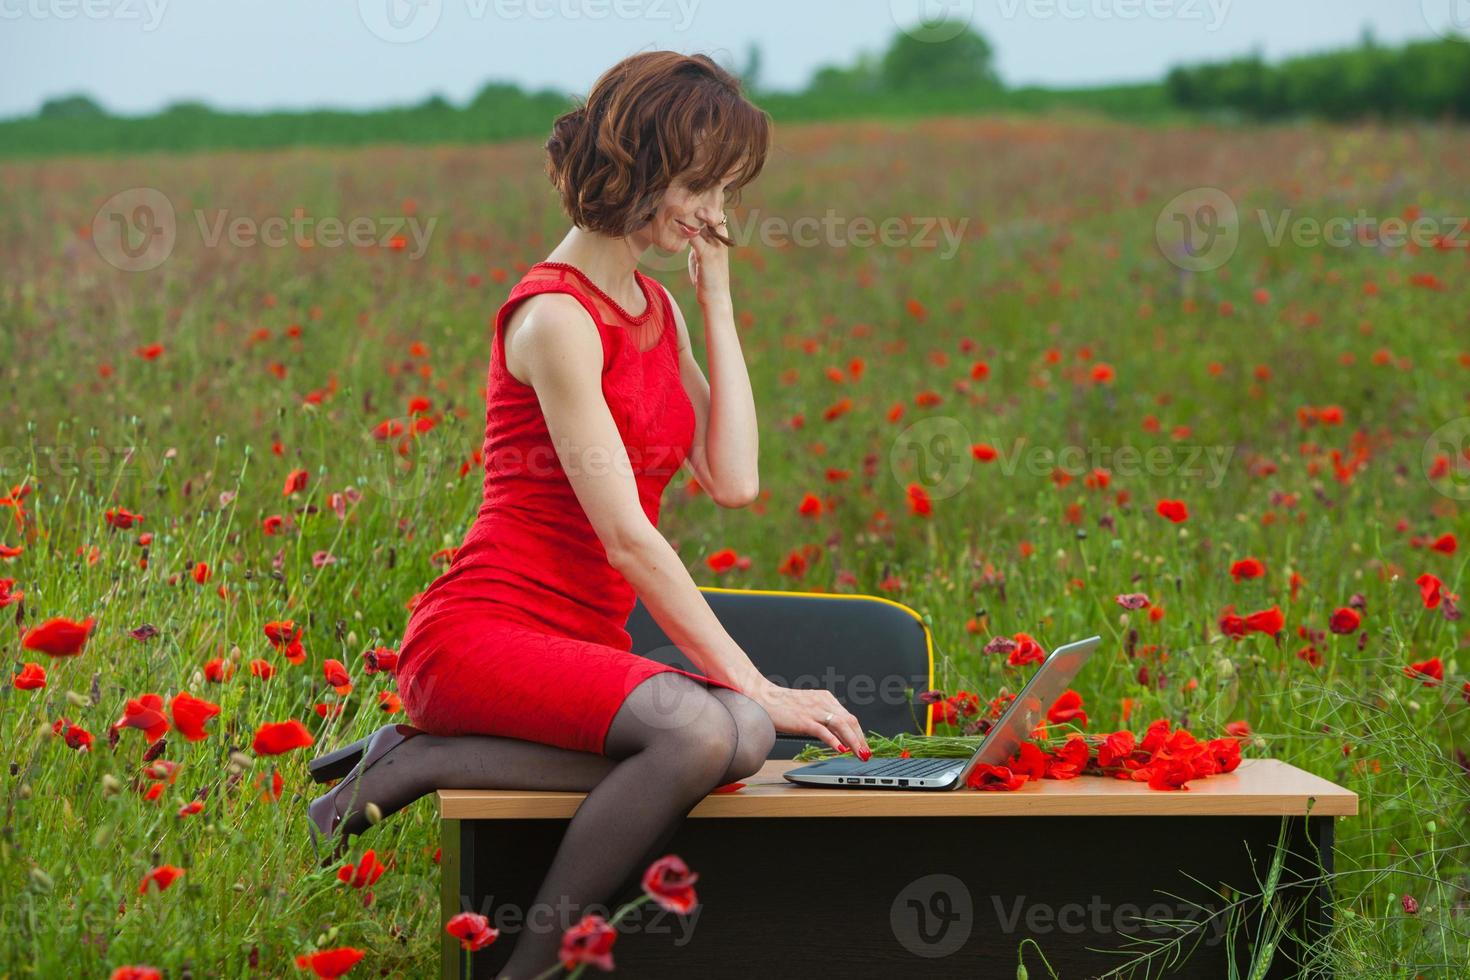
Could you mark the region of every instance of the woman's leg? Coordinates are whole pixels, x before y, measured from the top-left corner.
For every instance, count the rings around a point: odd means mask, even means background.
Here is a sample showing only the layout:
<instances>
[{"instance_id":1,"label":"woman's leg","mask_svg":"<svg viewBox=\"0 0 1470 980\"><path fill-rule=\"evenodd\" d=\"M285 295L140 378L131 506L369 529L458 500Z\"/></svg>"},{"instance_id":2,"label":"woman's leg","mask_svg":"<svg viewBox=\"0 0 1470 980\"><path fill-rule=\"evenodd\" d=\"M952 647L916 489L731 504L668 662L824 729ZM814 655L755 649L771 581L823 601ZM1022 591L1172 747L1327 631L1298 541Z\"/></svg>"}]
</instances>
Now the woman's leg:
<instances>
[{"instance_id":1,"label":"woman's leg","mask_svg":"<svg viewBox=\"0 0 1470 980\"><path fill-rule=\"evenodd\" d=\"M367 827L362 811L369 800L377 804L384 818L438 789L499 789L588 792L619 764L621 759L522 739L483 735L440 736L424 732L401 743L358 779L359 784L337 801L339 812L352 810L347 822L348 833L359 834ZM742 739L740 747L716 786L739 779L759 769L775 736L768 715L752 700L730 689L710 688L706 692L720 701L733 716ZM771 732L769 741L763 734L762 722ZM706 691L702 684L690 681L699 691ZM665 836L671 836L678 829L675 823ZM662 854L654 854L645 865Z\"/></svg>"},{"instance_id":2,"label":"woman's leg","mask_svg":"<svg viewBox=\"0 0 1470 980\"><path fill-rule=\"evenodd\" d=\"M735 692L713 689L679 673L663 672L644 680L628 695L609 727L604 751L618 763L588 794L570 821L544 881L525 916L502 977L508 980L527 980L556 963L562 935L592 905L604 905L631 877L640 876L687 814L714 787L756 772L766 759L775 736L769 716L754 702Z\"/></svg>"},{"instance_id":3,"label":"woman's leg","mask_svg":"<svg viewBox=\"0 0 1470 980\"><path fill-rule=\"evenodd\" d=\"M357 777L359 783L338 806L352 811L345 822L349 833L360 833L367 826L362 811L368 801L376 803L385 817L439 788L551 790L589 793L572 818L533 908L544 908L561 895L570 895L580 908L605 903L619 890L637 886L644 870L661 855L687 813L713 788L758 772L776 738L770 718L755 701L730 689L710 687L678 673L662 672L643 681L627 696L608 730L604 755L514 738L478 735L440 736L424 733L406 740ZM515 937L514 956L504 975L519 980L543 971L556 960L563 930L581 917L579 912L568 922L544 922L542 932L523 928Z\"/></svg>"},{"instance_id":4,"label":"woman's leg","mask_svg":"<svg viewBox=\"0 0 1470 980\"><path fill-rule=\"evenodd\" d=\"M758 771L769 756L775 737L774 727L764 709L750 698L736 691L724 688L708 687L707 692L722 703L731 714L740 732L740 749L718 785L737 781ZM683 823L682 819L671 823L639 861L634 863L632 872L610 904L613 908L637 898L642 891L641 876L651 863L666 854L670 842Z\"/></svg>"}]
</instances>

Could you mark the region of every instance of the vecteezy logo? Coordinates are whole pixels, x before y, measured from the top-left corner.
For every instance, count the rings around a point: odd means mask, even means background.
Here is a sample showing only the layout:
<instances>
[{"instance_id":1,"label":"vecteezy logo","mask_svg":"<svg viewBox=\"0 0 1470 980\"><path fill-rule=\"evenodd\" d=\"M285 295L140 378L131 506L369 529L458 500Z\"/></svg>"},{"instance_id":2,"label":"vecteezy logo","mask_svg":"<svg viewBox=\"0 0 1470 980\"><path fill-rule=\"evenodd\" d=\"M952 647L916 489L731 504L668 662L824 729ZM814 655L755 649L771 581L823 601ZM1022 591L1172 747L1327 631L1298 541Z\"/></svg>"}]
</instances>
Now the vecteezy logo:
<instances>
[{"instance_id":1,"label":"vecteezy logo","mask_svg":"<svg viewBox=\"0 0 1470 980\"><path fill-rule=\"evenodd\" d=\"M92 242L101 257L116 268L128 272L147 271L161 265L171 254L177 238L176 218L173 206L165 195L153 188L141 187L124 190L108 199L94 215L91 232Z\"/></svg>"},{"instance_id":2,"label":"vecteezy logo","mask_svg":"<svg viewBox=\"0 0 1470 980\"><path fill-rule=\"evenodd\" d=\"M960 949L969 938L974 923L973 902L969 889L961 879L951 874L938 873L925 876L910 883L895 898L890 908L890 922L893 933L905 949L921 957L934 958L950 955Z\"/></svg>"},{"instance_id":3,"label":"vecteezy logo","mask_svg":"<svg viewBox=\"0 0 1470 980\"><path fill-rule=\"evenodd\" d=\"M1462 39L1470 36L1470 0L1421 0L1421 7L1425 21L1434 32L1447 39Z\"/></svg>"},{"instance_id":4,"label":"vecteezy logo","mask_svg":"<svg viewBox=\"0 0 1470 980\"><path fill-rule=\"evenodd\" d=\"M1234 254L1238 246L1240 234L1238 211L1232 198L1221 189L1201 186L1182 193L1167 203L1156 219L1155 238L1161 253L1168 261L1182 269L1193 272L1209 271L1223 266Z\"/></svg>"},{"instance_id":5,"label":"vecteezy logo","mask_svg":"<svg viewBox=\"0 0 1470 980\"><path fill-rule=\"evenodd\" d=\"M890 13L895 24L906 34L922 42L939 43L953 39L965 31L973 19L975 10L974 0L890 0Z\"/></svg>"},{"instance_id":6,"label":"vecteezy logo","mask_svg":"<svg viewBox=\"0 0 1470 980\"><path fill-rule=\"evenodd\" d=\"M442 11L442 0L359 0L359 12L364 25L376 36L391 43L411 43L426 37L438 24Z\"/></svg>"},{"instance_id":7,"label":"vecteezy logo","mask_svg":"<svg viewBox=\"0 0 1470 980\"><path fill-rule=\"evenodd\" d=\"M438 486L456 475L455 463L435 433L421 434L416 429L418 419L412 415L388 420L380 424L378 433L362 436L364 448L363 471L358 476L366 490L392 501L405 502L423 499L435 491Z\"/></svg>"},{"instance_id":8,"label":"vecteezy logo","mask_svg":"<svg viewBox=\"0 0 1470 980\"><path fill-rule=\"evenodd\" d=\"M913 422L897 435L890 452L890 466L892 474L901 485L917 482L935 499L947 498L957 493L967 485L975 462L969 448L968 430L959 420L948 416L933 416Z\"/></svg>"},{"instance_id":9,"label":"vecteezy logo","mask_svg":"<svg viewBox=\"0 0 1470 980\"><path fill-rule=\"evenodd\" d=\"M1438 427L1425 441L1421 455L1421 464L1424 473L1436 490L1445 496L1461 500L1470 499L1470 417L1463 416L1451 420ZM1437 479L1431 478L1437 459L1442 456L1448 460L1448 471Z\"/></svg>"}]
</instances>

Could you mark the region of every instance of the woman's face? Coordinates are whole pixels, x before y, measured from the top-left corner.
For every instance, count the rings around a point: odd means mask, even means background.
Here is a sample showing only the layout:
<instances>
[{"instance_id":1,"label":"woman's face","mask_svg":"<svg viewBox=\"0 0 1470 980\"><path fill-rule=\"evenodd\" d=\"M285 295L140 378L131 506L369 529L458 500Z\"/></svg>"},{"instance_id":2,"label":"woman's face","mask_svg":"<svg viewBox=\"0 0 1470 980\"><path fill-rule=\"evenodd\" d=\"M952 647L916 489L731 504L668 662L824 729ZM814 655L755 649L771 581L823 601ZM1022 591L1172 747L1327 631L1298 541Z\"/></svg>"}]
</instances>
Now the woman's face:
<instances>
[{"instance_id":1,"label":"woman's face","mask_svg":"<svg viewBox=\"0 0 1470 980\"><path fill-rule=\"evenodd\" d=\"M656 208L652 219L644 231L649 239L648 244L667 252L679 252L707 226L716 227L725 213L724 205L727 190L738 171L738 167L714 185L699 193L692 191L684 181L684 175L677 176L665 191ZM727 233L729 229L718 229Z\"/></svg>"}]
</instances>

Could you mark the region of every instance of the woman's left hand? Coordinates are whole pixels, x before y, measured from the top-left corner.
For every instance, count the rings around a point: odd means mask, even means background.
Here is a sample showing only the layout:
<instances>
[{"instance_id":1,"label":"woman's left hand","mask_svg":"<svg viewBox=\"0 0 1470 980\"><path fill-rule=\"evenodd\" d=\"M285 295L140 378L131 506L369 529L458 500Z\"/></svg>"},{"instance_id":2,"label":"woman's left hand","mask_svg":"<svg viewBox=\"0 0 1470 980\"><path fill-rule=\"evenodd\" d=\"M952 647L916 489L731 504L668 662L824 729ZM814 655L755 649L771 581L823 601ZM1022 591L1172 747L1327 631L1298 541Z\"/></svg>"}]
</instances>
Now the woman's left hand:
<instances>
[{"instance_id":1,"label":"woman's left hand","mask_svg":"<svg viewBox=\"0 0 1470 980\"><path fill-rule=\"evenodd\" d=\"M695 287L697 300L702 305L718 300L729 301L729 248L713 237L711 231L707 228L702 230L700 235L692 239L688 262L690 280ZM729 235L723 222L719 227L722 233Z\"/></svg>"}]
</instances>

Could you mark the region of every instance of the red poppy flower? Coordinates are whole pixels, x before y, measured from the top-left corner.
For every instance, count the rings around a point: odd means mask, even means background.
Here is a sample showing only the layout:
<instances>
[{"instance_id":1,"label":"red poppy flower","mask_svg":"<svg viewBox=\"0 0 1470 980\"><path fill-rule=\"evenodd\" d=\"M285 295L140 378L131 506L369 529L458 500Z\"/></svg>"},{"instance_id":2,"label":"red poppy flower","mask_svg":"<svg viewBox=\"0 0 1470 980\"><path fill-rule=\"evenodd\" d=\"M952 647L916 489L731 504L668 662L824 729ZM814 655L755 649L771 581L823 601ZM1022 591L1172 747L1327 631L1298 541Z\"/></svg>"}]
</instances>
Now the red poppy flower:
<instances>
[{"instance_id":1,"label":"red poppy flower","mask_svg":"<svg viewBox=\"0 0 1470 980\"><path fill-rule=\"evenodd\" d=\"M1016 755L1007 761L1007 767L1016 775L1023 775L1032 779L1040 779L1045 777L1049 760L1049 756L1032 741L1023 741Z\"/></svg>"},{"instance_id":2,"label":"red poppy flower","mask_svg":"<svg viewBox=\"0 0 1470 980\"><path fill-rule=\"evenodd\" d=\"M335 688L339 694L348 693L352 687L352 682L344 664L339 660L328 658L323 665L323 673L327 682Z\"/></svg>"},{"instance_id":3,"label":"red poppy flower","mask_svg":"<svg viewBox=\"0 0 1470 980\"><path fill-rule=\"evenodd\" d=\"M13 675L12 682L15 688L21 690L35 690L46 687L46 672L39 664L32 662L26 662L20 672Z\"/></svg>"},{"instance_id":4,"label":"red poppy flower","mask_svg":"<svg viewBox=\"0 0 1470 980\"><path fill-rule=\"evenodd\" d=\"M315 741L306 728L298 721L293 719L283 722L267 722L258 727L253 740L252 749L257 755L278 755L300 748L310 747Z\"/></svg>"},{"instance_id":5,"label":"red poppy flower","mask_svg":"<svg viewBox=\"0 0 1470 980\"><path fill-rule=\"evenodd\" d=\"M1423 678L1423 686L1434 686L1443 681L1444 677L1444 668L1440 658L1436 656L1424 661L1410 664L1404 668L1405 675L1411 678Z\"/></svg>"},{"instance_id":6,"label":"red poppy flower","mask_svg":"<svg viewBox=\"0 0 1470 980\"><path fill-rule=\"evenodd\" d=\"M1083 699L1076 691L1069 689L1060 696L1047 712L1048 721L1058 724L1076 720L1079 725L1084 726L1088 723L1088 716L1082 708Z\"/></svg>"},{"instance_id":7,"label":"red poppy flower","mask_svg":"<svg viewBox=\"0 0 1470 980\"><path fill-rule=\"evenodd\" d=\"M163 975L161 971L150 966L126 965L117 967L110 975L110 980L163 980Z\"/></svg>"},{"instance_id":8,"label":"red poppy flower","mask_svg":"<svg viewBox=\"0 0 1470 980\"><path fill-rule=\"evenodd\" d=\"M1420 590L1422 603L1426 609L1433 609L1439 606L1444 595L1443 584L1439 577L1427 572L1420 575L1415 581Z\"/></svg>"},{"instance_id":9,"label":"red poppy flower","mask_svg":"<svg viewBox=\"0 0 1470 980\"><path fill-rule=\"evenodd\" d=\"M1234 562L1230 568L1230 574L1236 582L1246 579L1259 578L1265 574L1265 565L1255 558L1246 558Z\"/></svg>"},{"instance_id":10,"label":"red poppy flower","mask_svg":"<svg viewBox=\"0 0 1470 980\"><path fill-rule=\"evenodd\" d=\"M1184 501L1180 500L1160 499L1156 505L1156 512L1172 522L1179 523L1188 519L1188 509Z\"/></svg>"},{"instance_id":11,"label":"red poppy flower","mask_svg":"<svg viewBox=\"0 0 1470 980\"><path fill-rule=\"evenodd\" d=\"M171 865L166 864L153 869L143 878L138 890L138 894L146 894L150 884L156 885L159 891L166 890L180 876L184 873L184 869Z\"/></svg>"},{"instance_id":12,"label":"red poppy flower","mask_svg":"<svg viewBox=\"0 0 1470 980\"><path fill-rule=\"evenodd\" d=\"M80 622L65 618L53 618L26 632L22 642L23 648L35 650L54 656L70 656L78 654L82 649L95 623L95 619L90 617Z\"/></svg>"},{"instance_id":13,"label":"red poppy flower","mask_svg":"<svg viewBox=\"0 0 1470 980\"><path fill-rule=\"evenodd\" d=\"M491 943L498 937L499 929L489 927L489 919L481 914L470 912L461 912L450 918L446 926L446 932L459 939L463 950L475 951Z\"/></svg>"},{"instance_id":14,"label":"red poppy flower","mask_svg":"<svg viewBox=\"0 0 1470 980\"><path fill-rule=\"evenodd\" d=\"M73 724L64 717L54 722L52 726L53 734L63 736L65 742L68 747L80 751L90 751L95 739L86 729Z\"/></svg>"},{"instance_id":15,"label":"red poppy flower","mask_svg":"<svg viewBox=\"0 0 1470 980\"><path fill-rule=\"evenodd\" d=\"M364 951L351 947L340 947L296 956L295 963L298 969L311 970L321 980L334 980L344 975L365 956Z\"/></svg>"},{"instance_id":16,"label":"red poppy flower","mask_svg":"<svg viewBox=\"0 0 1470 980\"><path fill-rule=\"evenodd\" d=\"M306 470L302 469L291 470L286 479L283 488L283 496L289 496L294 493L302 491L307 487L309 476Z\"/></svg>"},{"instance_id":17,"label":"red poppy flower","mask_svg":"<svg viewBox=\"0 0 1470 980\"><path fill-rule=\"evenodd\" d=\"M698 902L692 885L698 878L698 874L691 872L684 861L676 855L670 854L655 860L645 871L642 881L643 890L665 909L682 915L690 912Z\"/></svg>"},{"instance_id":18,"label":"red poppy flower","mask_svg":"<svg viewBox=\"0 0 1470 980\"><path fill-rule=\"evenodd\" d=\"M727 571L735 566L738 558L737 552L731 548L726 548L713 553L706 558L706 563L711 570L717 574Z\"/></svg>"},{"instance_id":19,"label":"red poppy flower","mask_svg":"<svg viewBox=\"0 0 1470 980\"><path fill-rule=\"evenodd\" d=\"M19 602L24 599L24 592L20 592L12 591L16 580L11 578L0 579L0 609Z\"/></svg>"},{"instance_id":20,"label":"red poppy flower","mask_svg":"<svg viewBox=\"0 0 1470 980\"><path fill-rule=\"evenodd\" d=\"M1098 748L1097 757L1098 765L1104 768L1111 768L1121 765L1122 761L1131 755L1137 742L1133 732L1124 730L1107 735Z\"/></svg>"},{"instance_id":21,"label":"red poppy flower","mask_svg":"<svg viewBox=\"0 0 1470 980\"><path fill-rule=\"evenodd\" d=\"M259 658L255 658L250 661L250 670L252 675L257 677L262 680L269 680L273 675L275 671L274 666L267 661Z\"/></svg>"},{"instance_id":22,"label":"red poppy flower","mask_svg":"<svg viewBox=\"0 0 1470 980\"><path fill-rule=\"evenodd\" d=\"M235 668L234 664L220 657L216 657L205 663L203 672L206 680L212 683L222 683L233 675Z\"/></svg>"},{"instance_id":23,"label":"red poppy flower","mask_svg":"<svg viewBox=\"0 0 1470 980\"><path fill-rule=\"evenodd\" d=\"M977 764L972 769L966 780L967 787L974 789L1008 791L1017 789L1026 782L1028 777L1024 774L1014 773L1009 767L984 764Z\"/></svg>"},{"instance_id":24,"label":"red poppy flower","mask_svg":"<svg viewBox=\"0 0 1470 980\"><path fill-rule=\"evenodd\" d=\"M1047 762L1046 777L1054 779L1069 779L1080 775L1086 767L1090 758L1090 751L1085 739L1081 734L1072 734L1061 748Z\"/></svg>"},{"instance_id":25,"label":"red poppy flower","mask_svg":"<svg viewBox=\"0 0 1470 980\"><path fill-rule=\"evenodd\" d=\"M130 512L124 508L109 509L105 513L105 520L107 524L116 529L127 529L144 521L144 515Z\"/></svg>"},{"instance_id":26,"label":"red poppy flower","mask_svg":"<svg viewBox=\"0 0 1470 980\"><path fill-rule=\"evenodd\" d=\"M1187 781L1194 776L1189 760L1181 759L1160 759L1134 771L1131 778L1137 781L1147 781L1149 788L1157 790L1168 790L1187 789Z\"/></svg>"},{"instance_id":27,"label":"red poppy flower","mask_svg":"<svg viewBox=\"0 0 1470 980\"><path fill-rule=\"evenodd\" d=\"M926 489L921 484L913 483L907 486L907 499L910 510L914 515L926 517L932 515L933 509L932 502Z\"/></svg>"},{"instance_id":28,"label":"red poppy flower","mask_svg":"<svg viewBox=\"0 0 1470 980\"><path fill-rule=\"evenodd\" d=\"M180 692L170 701L170 708L176 728L190 741L198 741L207 737L209 733L205 729L205 723L211 718L219 714L221 710L219 705L197 698L186 692Z\"/></svg>"},{"instance_id":29,"label":"red poppy flower","mask_svg":"<svg viewBox=\"0 0 1470 980\"><path fill-rule=\"evenodd\" d=\"M1457 548L1457 543L1455 535L1451 533L1445 533L1433 541L1429 546L1433 550L1447 555L1454 554Z\"/></svg>"},{"instance_id":30,"label":"red poppy flower","mask_svg":"<svg viewBox=\"0 0 1470 980\"><path fill-rule=\"evenodd\" d=\"M356 865L349 863L338 869L338 879L351 887L360 889L374 884L386 869L384 865L378 860L374 849L367 849Z\"/></svg>"},{"instance_id":31,"label":"red poppy flower","mask_svg":"<svg viewBox=\"0 0 1470 980\"><path fill-rule=\"evenodd\" d=\"M1248 615L1245 619L1245 625L1247 629L1274 635L1282 630L1284 626L1284 617L1278 606L1274 605L1270 609L1259 611Z\"/></svg>"},{"instance_id":32,"label":"red poppy flower","mask_svg":"<svg viewBox=\"0 0 1470 980\"><path fill-rule=\"evenodd\" d=\"M300 641L302 630L293 620L287 620L267 622L262 629L274 648L281 652L294 664L300 664L305 658L304 649Z\"/></svg>"},{"instance_id":33,"label":"red poppy flower","mask_svg":"<svg viewBox=\"0 0 1470 980\"><path fill-rule=\"evenodd\" d=\"M1046 657L1046 652L1028 633L1018 632L1012 638L1016 645L1010 652L1007 662L1011 667L1043 662Z\"/></svg>"},{"instance_id":34,"label":"red poppy flower","mask_svg":"<svg viewBox=\"0 0 1470 980\"><path fill-rule=\"evenodd\" d=\"M143 731L150 742L155 741L166 733L171 727L163 712L163 702L161 696L155 693L146 693L137 698L130 699L126 702L123 715L110 727L114 731L122 727L132 727Z\"/></svg>"},{"instance_id":35,"label":"red poppy flower","mask_svg":"<svg viewBox=\"0 0 1470 980\"><path fill-rule=\"evenodd\" d=\"M1213 739L1206 743L1206 747L1215 764L1217 771L1221 773L1228 773L1237 768L1241 759L1239 739L1231 737Z\"/></svg>"},{"instance_id":36,"label":"red poppy flower","mask_svg":"<svg viewBox=\"0 0 1470 980\"><path fill-rule=\"evenodd\" d=\"M1349 634L1357 630L1361 622L1361 616L1355 609L1343 607L1334 611L1329 620L1329 628L1333 633L1342 634Z\"/></svg>"},{"instance_id":37,"label":"red poppy flower","mask_svg":"<svg viewBox=\"0 0 1470 980\"><path fill-rule=\"evenodd\" d=\"M393 673L398 669L399 653L387 647L377 647L366 651L363 655L363 668L365 673L371 674L379 672Z\"/></svg>"},{"instance_id":38,"label":"red poppy flower","mask_svg":"<svg viewBox=\"0 0 1470 980\"><path fill-rule=\"evenodd\" d=\"M559 956L563 967L570 971L580 964L589 963L607 972L614 969L611 950L617 935L616 930L600 915L590 914L584 916L577 924L566 930L563 935Z\"/></svg>"}]
</instances>

